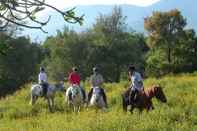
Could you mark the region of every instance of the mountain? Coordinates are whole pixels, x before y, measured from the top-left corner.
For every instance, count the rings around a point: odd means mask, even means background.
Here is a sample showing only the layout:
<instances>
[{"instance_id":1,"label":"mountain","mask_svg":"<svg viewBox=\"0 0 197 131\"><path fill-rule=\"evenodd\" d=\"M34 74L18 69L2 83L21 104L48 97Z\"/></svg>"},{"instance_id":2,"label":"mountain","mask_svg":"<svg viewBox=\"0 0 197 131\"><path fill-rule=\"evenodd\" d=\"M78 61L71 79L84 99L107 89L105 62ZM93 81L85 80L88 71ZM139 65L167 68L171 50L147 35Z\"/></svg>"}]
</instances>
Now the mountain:
<instances>
[{"instance_id":1,"label":"mountain","mask_svg":"<svg viewBox=\"0 0 197 131\"><path fill-rule=\"evenodd\" d=\"M168 11L175 8L181 11L183 16L187 19L187 24L188 22L187 28L194 28L197 32L197 16L196 18L197 9L195 6L197 5L197 1L191 0L181 0L183 1L177 0L161 0L159 2L147 7L141 7L129 5L120 5L121 8L124 16L127 16L127 20L128 26L137 31L138 32L144 32L144 28L143 23L144 18L151 15L153 11ZM77 6L76 11L79 15L85 14L85 18L83 26L79 26L78 24L72 25L74 24L69 24L64 22L62 17L57 15L54 11L49 14L52 14L52 18L50 22L44 29L50 33L46 34L42 33L44 32L32 30L27 29L23 32L30 35L30 38L35 41L44 41L44 39L48 36L53 35L55 34L57 29L62 30L64 26L68 26L73 29L77 31L82 31L86 29L91 27L95 22L96 19L99 14L109 14L112 10L114 6L115 5L96 5L94 6ZM44 15L41 19L47 18L48 17Z\"/></svg>"}]
</instances>

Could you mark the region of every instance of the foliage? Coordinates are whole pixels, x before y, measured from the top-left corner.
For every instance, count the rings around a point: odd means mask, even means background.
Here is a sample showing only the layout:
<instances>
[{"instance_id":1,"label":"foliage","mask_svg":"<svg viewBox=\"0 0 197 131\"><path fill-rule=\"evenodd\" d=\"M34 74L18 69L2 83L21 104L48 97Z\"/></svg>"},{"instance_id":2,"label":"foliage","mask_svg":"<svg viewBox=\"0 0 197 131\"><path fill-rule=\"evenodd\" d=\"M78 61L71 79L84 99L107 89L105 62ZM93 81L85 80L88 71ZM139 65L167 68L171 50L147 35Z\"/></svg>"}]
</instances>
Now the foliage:
<instances>
[{"instance_id":1,"label":"foliage","mask_svg":"<svg viewBox=\"0 0 197 131\"><path fill-rule=\"evenodd\" d=\"M196 61L193 59L195 58L197 54L196 49L196 39L195 32L192 30L187 30L183 28L186 26L186 21L181 14L181 12L176 9L166 12L153 12L152 16L146 18L144 22L145 29L149 32L149 35L147 41L148 44L151 49L147 57L147 69L149 73L152 72L152 74L161 74L174 73L185 72L190 71L190 72L196 69Z\"/></svg>"},{"instance_id":2,"label":"foliage","mask_svg":"<svg viewBox=\"0 0 197 131\"><path fill-rule=\"evenodd\" d=\"M107 95L109 103L109 109L105 112L101 111L97 111L97 112L93 109L84 109L78 114L72 113L70 109L65 105L64 100L64 95L60 93L55 98L55 112L51 114L48 110L47 103L44 99L39 99L35 106L30 106L29 103L30 98L29 94L29 90L30 84L26 85L25 84L26 88L16 92L13 96L9 96L4 99L0 100L0 120L2 124L0 124L0 130L6 130L10 131L15 130L50 131L57 130L65 130L74 131L78 130L80 131L85 130L90 131L94 130L95 131L118 130L124 131L133 130L145 131L149 130L151 131L156 130L162 131L171 130L188 131L197 129L196 123L197 117L197 103L196 98L197 96L196 91L197 79L196 75L187 75L183 74L182 76L169 76L158 80L154 79L147 79L145 82L145 88L153 84L161 84L166 95L168 100L167 104L163 104L154 99L153 98L153 102L155 109L149 112L144 111L142 114L139 114L138 110L134 110L134 114L127 113L123 113L121 103L121 93L124 89L127 82L122 81L117 84L104 84Z\"/></svg>"},{"instance_id":3,"label":"foliage","mask_svg":"<svg viewBox=\"0 0 197 131\"><path fill-rule=\"evenodd\" d=\"M70 70L72 66L77 66L82 77L82 79L85 79L91 74L93 66L98 66L101 70L101 72L104 76L106 81L114 81L118 82L122 73L126 71L128 65L132 63L132 64L136 64L139 68L143 67L145 53L148 49L145 43L143 35L138 33L132 32L128 32L124 29L126 29L125 18L122 14L121 9L117 7L115 7L110 15L100 15L97 20L93 28L81 33L77 33L67 28L65 28L63 32L58 32L56 37L52 37L45 41L44 45L49 51L49 57L46 58L45 63L49 71L49 74L53 80L57 80L58 77L61 76L61 78L67 74ZM55 67L56 71L52 71ZM58 74L61 72L62 75Z\"/></svg>"},{"instance_id":4,"label":"foliage","mask_svg":"<svg viewBox=\"0 0 197 131\"><path fill-rule=\"evenodd\" d=\"M41 55L42 54L40 46L34 43L30 43L30 40L24 37L13 38L9 36L6 36L6 34L2 35L0 35L0 45L6 44L5 45L9 47L7 48L6 49L6 55L0 55L0 81L1 79L0 85L1 93L0 91L0 96L5 95L14 91L17 89L26 82L28 82L35 74L36 70L36 66L42 58Z\"/></svg>"}]
</instances>

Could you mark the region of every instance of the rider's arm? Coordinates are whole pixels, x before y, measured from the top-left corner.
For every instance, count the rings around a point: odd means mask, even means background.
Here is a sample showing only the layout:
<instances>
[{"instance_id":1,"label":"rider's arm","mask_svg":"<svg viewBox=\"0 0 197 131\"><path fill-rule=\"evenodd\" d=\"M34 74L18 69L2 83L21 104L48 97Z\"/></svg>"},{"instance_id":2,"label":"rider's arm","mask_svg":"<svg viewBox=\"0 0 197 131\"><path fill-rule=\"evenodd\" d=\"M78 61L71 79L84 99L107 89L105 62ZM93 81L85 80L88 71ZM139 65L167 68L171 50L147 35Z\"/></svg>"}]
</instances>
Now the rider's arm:
<instances>
[{"instance_id":1,"label":"rider's arm","mask_svg":"<svg viewBox=\"0 0 197 131\"><path fill-rule=\"evenodd\" d=\"M104 83L104 79L102 75L99 75L100 86L101 85Z\"/></svg>"}]
</instances>

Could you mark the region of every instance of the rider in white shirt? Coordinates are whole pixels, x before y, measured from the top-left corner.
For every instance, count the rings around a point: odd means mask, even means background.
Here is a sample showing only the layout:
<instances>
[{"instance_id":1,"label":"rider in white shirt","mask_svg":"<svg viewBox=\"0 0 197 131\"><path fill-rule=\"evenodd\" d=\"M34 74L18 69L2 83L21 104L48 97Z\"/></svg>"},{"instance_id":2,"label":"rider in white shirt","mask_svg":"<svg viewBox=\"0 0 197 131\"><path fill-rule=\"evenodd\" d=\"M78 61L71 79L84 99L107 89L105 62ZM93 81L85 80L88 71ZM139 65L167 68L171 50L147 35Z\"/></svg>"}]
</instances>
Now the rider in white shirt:
<instances>
[{"instance_id":1,"label":"rider in white shirt","mask_svg":"<svg viewBox=\"0 0 197 131\"><path fill-rule=\"evenodd\" d=\"M90 78L91 89L89 93L88 94L88 101L89 103L92 96L93 91L96 90L94 91L98 90L96 91L100 90L103 97L104 101L106 105L107 108L107 99L104 89L101 87L104 82L103 76L99 73L99 71L97 67L94 67L93 70L93 74Z\"/></svg>"},{"instance_id":2,"label":"rider in white shirt","mask_svg":"<svg viewBox=\"0 0 197 131\"><path fill-rule=\"evenodd\" d=\"M43 90L43 94L41 95L46 96L47 90L48 89L47 76L45 72L45 70L42 66L40 69L40 72L38 76L38 80L40 85L42 86Z\"/></svg>"},{"instance_id":3,"label":"rider in white shirt","mask_svg":"<svg viewBox=\"0 0 197 131\"><path fill-rule=\"evenodd\" d=\"M141 76L141 74L136 71L134 66L129 66L128 70L129 76L130 81L131 79L131 84L130 89L131 87L131 93L130 98L131 102L134 102L139 92L143 91L144 89L143 84L143 80Z\"/></svg>"},{"instance_id":4,"label":"rider in white shirt","mask_svg":"<svg viewBox=\"0 0 197 131\"><path fill-rule=\"evenodd\" d=\"M38 78L39 84L43 83L44 82L48 83L47 82L47 76L44 70L44 69L43 67L40 71Z\"/></svg>"}]
</instances>

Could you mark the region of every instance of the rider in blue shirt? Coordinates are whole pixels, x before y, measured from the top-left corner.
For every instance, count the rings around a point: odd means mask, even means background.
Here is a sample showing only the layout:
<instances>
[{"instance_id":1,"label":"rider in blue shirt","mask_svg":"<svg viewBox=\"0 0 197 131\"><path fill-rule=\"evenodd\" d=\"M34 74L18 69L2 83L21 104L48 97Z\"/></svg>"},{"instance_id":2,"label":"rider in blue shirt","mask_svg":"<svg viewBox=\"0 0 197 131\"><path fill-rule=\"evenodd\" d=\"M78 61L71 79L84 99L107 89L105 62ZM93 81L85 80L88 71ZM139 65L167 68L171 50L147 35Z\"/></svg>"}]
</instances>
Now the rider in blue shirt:
<instances>
[{"instance_id":1,"label":"rider in blue shirt","mask_svg":"<svg viewBox=\"0 0 197 131\"><path fill-rule=\"evenodd\" d=\"M135 101L137 97L138 93L144 90L143 81L141 74L137 72L134 66L129 66L128 70L129 76L130 81L131 79L130 91L131 89L130 102L135 102Z\"/></svg>"}]
</instances>

